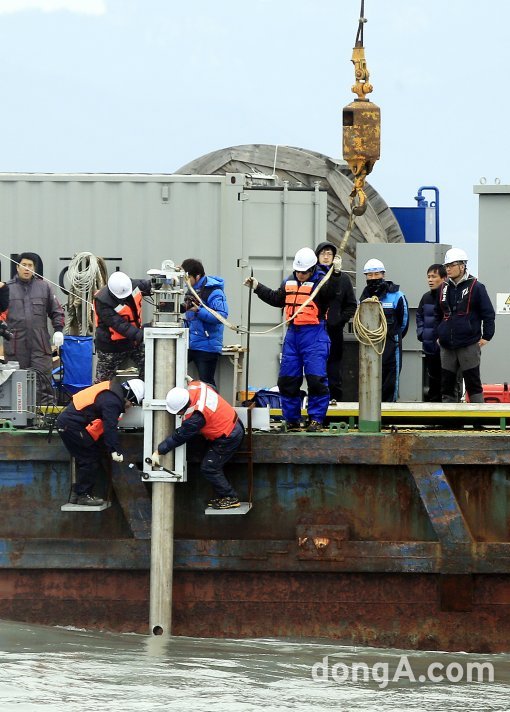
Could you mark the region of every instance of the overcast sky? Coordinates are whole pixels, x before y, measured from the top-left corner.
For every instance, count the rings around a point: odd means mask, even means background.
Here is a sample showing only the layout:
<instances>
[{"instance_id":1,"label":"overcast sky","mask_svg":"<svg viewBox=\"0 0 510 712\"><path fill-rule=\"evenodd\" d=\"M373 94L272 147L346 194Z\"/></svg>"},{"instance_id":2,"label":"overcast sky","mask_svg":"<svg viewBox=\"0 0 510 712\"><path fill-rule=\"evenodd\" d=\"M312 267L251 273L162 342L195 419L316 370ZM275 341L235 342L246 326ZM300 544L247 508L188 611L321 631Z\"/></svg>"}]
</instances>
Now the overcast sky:
<instances>
[{"instance_id":1,"label":"overcast sky","mask_svg":"<svg viewBox=\"0 0 510 712\"><path fill-rule=\"evenodd\" d=\"M341 108L353 99L351 52L355 40L360 0L27 0L0 0L1 152L0 171L89 172L171 172L201 155L232 145L259 143L295 145L338 158L342 157ZM374 91L371 98L382 110L382 154L369 180L390 206L412 206L419 185L436 185L440 190L441 240L466 248L475 264L479 201L472 188L484 176L488 183L509 181L508 87L510 3L469 3L459 0L365 0L364 45Z\"/></svg>"}]
</instances>

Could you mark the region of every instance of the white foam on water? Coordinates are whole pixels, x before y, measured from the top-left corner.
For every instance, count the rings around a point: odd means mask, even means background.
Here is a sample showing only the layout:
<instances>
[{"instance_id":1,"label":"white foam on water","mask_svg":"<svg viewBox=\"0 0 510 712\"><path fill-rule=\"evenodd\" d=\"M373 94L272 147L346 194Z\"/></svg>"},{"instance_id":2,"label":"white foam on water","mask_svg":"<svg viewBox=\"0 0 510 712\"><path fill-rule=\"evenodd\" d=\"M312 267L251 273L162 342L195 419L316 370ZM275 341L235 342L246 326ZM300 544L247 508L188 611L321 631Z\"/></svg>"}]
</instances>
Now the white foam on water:
<instances>
[{"instance_id":1,"label":"white foam on water","mask_svg":"<svg viewBox=\"0 0 510 712\"><path fill-rule=\"evenodd\" d=\"M508 711L510 706L510 656L385 650L336 645L330 641L293 641L273 639L247 640L203 639L178 637L169 639L38 626L0 621L0 712L36 712L49 709L59 712L151 712L155 710L177 710L181 712L320 712L407 712L415 710L427 712ZM384 663L393 671L403 652L407 655L416 677L424 673L431 662L465 664L469 662L491 662L495 670L495 682L453 683L412 682L406 679L390 683L383 690L377 681L358 679L339 682L332 679L313 681L312 668L327 656L331 666L339 663L350 670L352 665Z\"/></svg>"}]
</instances>

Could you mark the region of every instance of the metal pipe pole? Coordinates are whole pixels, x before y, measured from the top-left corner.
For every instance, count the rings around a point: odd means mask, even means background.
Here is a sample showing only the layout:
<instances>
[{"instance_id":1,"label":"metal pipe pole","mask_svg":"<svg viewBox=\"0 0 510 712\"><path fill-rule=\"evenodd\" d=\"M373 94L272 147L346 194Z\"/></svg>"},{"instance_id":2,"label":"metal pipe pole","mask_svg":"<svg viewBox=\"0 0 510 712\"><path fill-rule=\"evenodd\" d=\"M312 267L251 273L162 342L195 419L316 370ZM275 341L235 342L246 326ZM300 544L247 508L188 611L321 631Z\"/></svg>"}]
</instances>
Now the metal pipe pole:
<instances>
[{"instance_id":1,"label":"metal pipe pole","mask_svg":"<svg viewBox=\"0 0 510 712\"><path fill-rule=\"evenodd\" d=\"M174 483L166 482L153 482L152 487L151 557L150 586L150 634L155 635L170 635L172 620L172 597L174 538ZM175 385L176 349L175 339L157 339L155 343L154 360L154 398L164 400L168 390ZM174 426L175 418L164 411L155 411L153 425L154 449L169 433L169 429ZM174 454L172 452L162 457L161 464L168 469L172 470L174 466Z\"/></svg>"},{"instance_id":2,"label":"metal pipe pole","mask_svg":"<svg viewBox=\"0 0 510 712\"><path fill-rule=\"evenodd\" d=\"M382 373L382 358L371 345L360 342L359 351L359 428L360 432L381 432L381 395ZM372 332L377 331L381 326L380 308L377 302L370 300L362 301L359 308L359 320L366 330Z\"/></svg>"},{"instance_id":3,"label":"metal pipe pole","mask_svg":"<svg viewBox=\"0 0 510 712\"><path fill-rule=\"evenodd\" d=\"M249 372L250 350L250 342L251 320L252 288L250 288L248 295L247 322L246 348L245 361L245 398L242 400L249 401ZM253 278L253 268L251 268L249 276ZM245 405L242 402L241 405Z\"/></svg>"}]
</instances>

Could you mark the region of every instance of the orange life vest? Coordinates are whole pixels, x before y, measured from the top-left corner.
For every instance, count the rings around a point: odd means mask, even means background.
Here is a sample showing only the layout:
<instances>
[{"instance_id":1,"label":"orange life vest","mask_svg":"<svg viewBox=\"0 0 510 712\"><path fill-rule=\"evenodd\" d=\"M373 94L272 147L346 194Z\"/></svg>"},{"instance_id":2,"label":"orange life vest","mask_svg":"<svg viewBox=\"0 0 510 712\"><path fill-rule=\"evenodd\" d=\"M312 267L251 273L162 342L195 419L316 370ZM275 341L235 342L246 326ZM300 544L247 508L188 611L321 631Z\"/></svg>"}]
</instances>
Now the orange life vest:
<instances>
[{"instance_id":1,"label":"orange life vest","mask_svg":"<svg viewBox=\"0 0 510 712\"><path fill-rule=\"evenodd\" d=\"M289 280L285 282L285 315L286 319L291 318L297 310L310 296L316 285L312 282L299 282L296 280ZM298 315L291 323L298 325L304 325L319 324L321 320L319 316L319 309L316 303L312 300Z\"/></svg>"},{"instance_id":2,"label":"orange life vest","mask_svg":"<svg viewBox=\"0 0 510 712\"><path fill-rule=\"evenodd\" d=\"M75 394L72 398L73 405L79 411L93 404L100 393L110 388L110 381L95 384ZM96 441L103 435L104 431L103 421L98 418L89 423L85 428L91 437Z\"/></svg>"},{"instance_id":3,"label":"orange life vest","mask_svg":"<svg viewBox=\"0 0 510 712\"><path fill-rule=\"evenodd\" d=\"M205 383L198 381L192 381L188 387L190 399L190 403L184 415L184 420L188 419L193 413L197 411L201 412L204 417L206 422L200 433L208 440L214 440L222 436L227 436L231 434L238 419L237 414L232 406L226 401L213 389Z\"/></svg>"},{"instance_id":4,"label":"orange life vest","mask_svg":"<svg viewBox=\"0 0 510 712\"><path fill-rule=\"evenodd\" d=\"M115 312L124 318L124 319L138 328L141 328L141 316L143 295L138 287L133 290L132 294L135 304L135 311L130 304L119 304L114 308ZM109 327L110 336L112 341L122 340L127 338L111 327ZM99 323L97 312L95 314L95 320L96 328L98 327Z\"/></svg>"}]
</instances>

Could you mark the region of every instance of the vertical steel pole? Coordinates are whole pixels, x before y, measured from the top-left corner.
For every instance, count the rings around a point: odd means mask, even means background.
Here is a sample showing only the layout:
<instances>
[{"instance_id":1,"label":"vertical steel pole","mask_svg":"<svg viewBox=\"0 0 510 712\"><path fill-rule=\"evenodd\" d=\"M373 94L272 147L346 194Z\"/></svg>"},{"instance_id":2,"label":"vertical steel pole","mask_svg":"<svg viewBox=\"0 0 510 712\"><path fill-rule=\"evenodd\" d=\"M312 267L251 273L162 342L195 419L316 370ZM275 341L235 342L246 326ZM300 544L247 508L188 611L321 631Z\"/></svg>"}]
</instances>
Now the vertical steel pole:
<instances>
[{"instance_id":1,"label":"vertical steel pole","mask_svg":"<svg viewBox=\"0 0 510 712\"><path fill-rule=\"evenodd\" d=\"M381 395L382 373L382 359L372 346L360 343L359 350L359 431L364 432L381 432ZM359 309L359 316L361 324L369 331L375 331L380 328L381 322L379 304L371 299L361 302Z\"/></svg>"},{"instance_id":2,"label":"vertical steel pole","mask_svg":"<svg viewBox=\"0 0 510 712\"><path fill-rule=\"evenodd\" d=\"M174 483L166 482L153 482L152 487L151 559L150 586L150 631L152 635L170 635L172 619L172 596L174 537ZM167 391L175 385L176 359L176 340L164 338L155 340L154 349L154 398L165 399ZM169 428L173 427L175 418L170 416L164 411L155 411L153 415L154 421L153 427L154 449L169 433ZM174 469L174 456L172 452L162 458L162 465L169 469Z\"/></svg>"}]
</instances>

